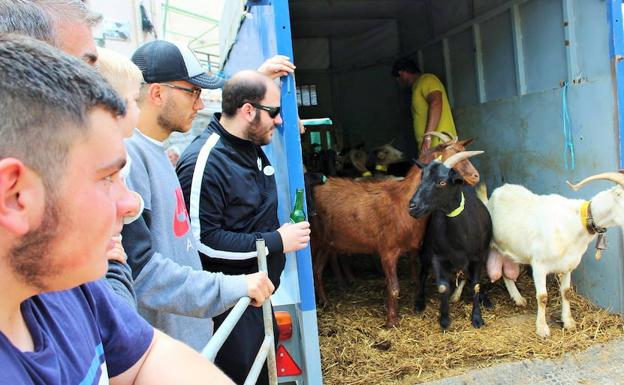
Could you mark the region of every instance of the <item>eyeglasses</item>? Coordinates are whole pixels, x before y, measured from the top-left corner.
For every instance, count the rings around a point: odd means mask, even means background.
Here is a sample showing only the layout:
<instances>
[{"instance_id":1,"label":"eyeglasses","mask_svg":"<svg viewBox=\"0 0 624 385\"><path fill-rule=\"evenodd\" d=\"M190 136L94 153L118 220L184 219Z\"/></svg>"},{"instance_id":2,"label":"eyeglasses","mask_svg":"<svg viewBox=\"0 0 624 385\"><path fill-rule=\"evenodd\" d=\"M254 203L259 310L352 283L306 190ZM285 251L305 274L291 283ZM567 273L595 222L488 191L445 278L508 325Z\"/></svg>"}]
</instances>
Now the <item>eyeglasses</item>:
<instances>
[{"instance_id":1,"label":"eyeglasses","mask_svg":"<svg viewBox=\"0 0 624 385\"><path fill-rule=\"evenodd\" d=\"M267 106L263 105L257 103L249 102L252 106L258 109L260 109L268 112L268 114L273 120L280 112L281 108L280 106L276 107Z\"/></svg>"},{"instance_id":2,"label":"eyeglasses","mask_svg":"<svg viewBox=\"0 0 624 385\"><path fill-rule=\"evenodd\" d=\"M195 103L201 94L202 90L201 88L189 88L167 83L158 83L161 85L187 92L188 93L193 95L193 100Z\"/></svg>"}]
</instances>

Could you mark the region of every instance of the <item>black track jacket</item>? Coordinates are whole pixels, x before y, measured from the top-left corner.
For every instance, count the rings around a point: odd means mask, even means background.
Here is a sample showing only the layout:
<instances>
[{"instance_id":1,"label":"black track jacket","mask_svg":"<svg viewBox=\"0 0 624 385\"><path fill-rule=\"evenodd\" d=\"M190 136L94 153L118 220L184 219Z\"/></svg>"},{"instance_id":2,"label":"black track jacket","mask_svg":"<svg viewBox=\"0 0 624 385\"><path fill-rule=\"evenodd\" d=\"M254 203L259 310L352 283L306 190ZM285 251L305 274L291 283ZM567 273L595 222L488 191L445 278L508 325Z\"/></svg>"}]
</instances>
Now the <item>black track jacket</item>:
<instances>
[{"instance_id":1,"label":"black track jacket","mask_svg":"<svg viewBox=\"0 0 624 385\"><path fill-rule=\"evenodd\" d=\"M247 274L258 271L255 239L262 237L265 241L269 253L267 258L269 273L269 277L277 289L285 262L281 237L277 231L279 224L277 216L277 192L274 171L261 147L230 134L219 124L220 114L216 114L203 133L195 138L179 159L176 170L182 189L190 219L192 232L198 242L198 247L204 270L229 274Z\"/></svg>"}]
</instances>

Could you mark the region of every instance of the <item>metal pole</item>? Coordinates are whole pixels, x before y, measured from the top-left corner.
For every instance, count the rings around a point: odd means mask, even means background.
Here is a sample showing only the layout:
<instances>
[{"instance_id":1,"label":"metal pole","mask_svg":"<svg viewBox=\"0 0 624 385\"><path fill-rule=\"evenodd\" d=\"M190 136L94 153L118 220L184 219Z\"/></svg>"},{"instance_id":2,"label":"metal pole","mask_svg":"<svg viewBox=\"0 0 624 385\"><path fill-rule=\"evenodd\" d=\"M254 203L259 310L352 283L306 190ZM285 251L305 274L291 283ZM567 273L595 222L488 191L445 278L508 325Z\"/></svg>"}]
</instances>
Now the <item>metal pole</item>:
<instances>
[{"instance_id":1,"label":"metal pole","mask_svg":"<svg viewBox=\"0 0 624 385\"><path fill-rule=\"evenodd\" d=\"M257 383L257 380L264 364L268 356L269 351L271 346L274 346L274 342L273 338L269 336L265 336L263 342L249 372L243 385L253 385ZM274 383L270 378L270 384L273 385L277 383Z\"/></svg>"},{"instance_id":2,"label":"metal pole","mask_svg":"<svg viewBox=\"0 0 624 385\"><path fill-rule=\"evenodd\" d=\"M207 358L212 362L214 362L216 355L239 320L243 313L249 305L251 301L249 297L242 297L236 304L217 331L216 331L202 351L202 355Z\"/></svg>"},{"instance_id":3,"label":"metal pole","mask_svg":"<svg viewBox=\"0 0 624 385\"><path fill-rule=\"evenodd\" d=\"M271 341L267 358L269 382L270 385L277 385L277 375L275 351L272 308L270 299L267 299L262 306L265 332L265 344L267 339ZM264 239L258 239L256 242L256 246L258 253L258 265L259 271L264 272L268 274L268 271L266 257L266 248Z\"/></svg>"}]
</instances>

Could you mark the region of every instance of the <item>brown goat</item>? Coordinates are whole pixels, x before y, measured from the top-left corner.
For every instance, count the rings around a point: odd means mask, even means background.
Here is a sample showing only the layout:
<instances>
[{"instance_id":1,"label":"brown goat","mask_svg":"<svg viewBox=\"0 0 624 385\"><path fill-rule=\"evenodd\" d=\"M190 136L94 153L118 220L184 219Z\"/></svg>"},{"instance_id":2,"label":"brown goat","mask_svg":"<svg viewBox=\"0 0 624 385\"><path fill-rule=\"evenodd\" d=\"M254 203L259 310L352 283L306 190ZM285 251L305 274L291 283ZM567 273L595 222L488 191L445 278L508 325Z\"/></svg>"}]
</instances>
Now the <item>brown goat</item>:
<instances>
[{"instance_id":1,"label":"brown goat","mask_svg":"<svg viewBox=\"0 0 624 385\"><path fill-rule=\"evenodd\" d=\"M322 273L325 265L332 254L376 254L380 256L385 276L387 289L387 313L386 328L398 326L398 315L397 302L399 294L399 285L396 268L399 256L405 253L414 253L421 247L427 224L428 217L416 219L410 216L408 210L409 202L421 181L422 170L414 165L404 180L385 180L374 182L360 182L345 178L331 178L324 184L315 188L314 195L317 213L312 225L312 246L315 257L314 264L314 273L318 298L321 303L327 302L322 280ZM463 151L472 140L459 141L456 139L439 145L422 155L420 159L425 162L440 156L444 160L456 153ZM479 174L468 159L457 164L456 168L469 183L478 183Z\"/></svg>"}]
</instances>

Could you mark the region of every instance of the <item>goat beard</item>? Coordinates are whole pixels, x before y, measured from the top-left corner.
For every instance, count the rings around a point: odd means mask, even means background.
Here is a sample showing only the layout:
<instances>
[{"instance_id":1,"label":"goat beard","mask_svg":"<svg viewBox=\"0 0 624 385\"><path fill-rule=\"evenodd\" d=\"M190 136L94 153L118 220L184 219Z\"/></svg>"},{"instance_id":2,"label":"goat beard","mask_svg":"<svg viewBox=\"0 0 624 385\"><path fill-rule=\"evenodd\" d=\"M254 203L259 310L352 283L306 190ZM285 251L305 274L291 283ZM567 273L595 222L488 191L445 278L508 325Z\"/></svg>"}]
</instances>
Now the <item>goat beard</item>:
<instances>
[{"instance_id":1,"label":"goat beard","mask_svg":"<svg viewBox=\"0 0 624 385\"><path fill-rule=\"evenodd\" d=\"M48 288L45 283L47 277L57 275L59 269L55 267L49 254L49 251L58 233L59 215L59 211L55 204L46 201L43 220L39 227L23 236L20 240L18 244L12 247L9 253L9 266L13 271L24 283L40 291L44 291Z\"/></svg>"}]
</instances>

